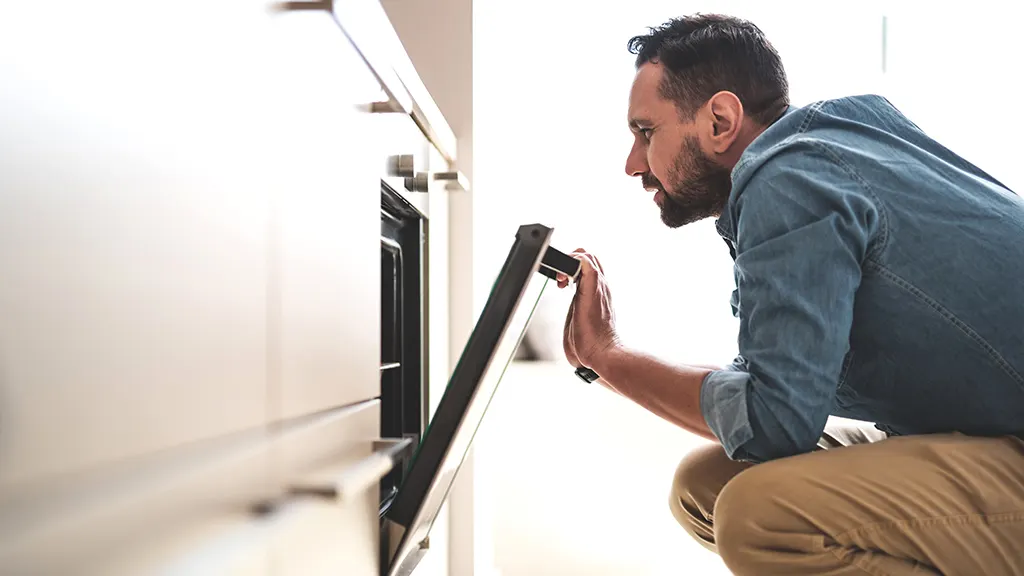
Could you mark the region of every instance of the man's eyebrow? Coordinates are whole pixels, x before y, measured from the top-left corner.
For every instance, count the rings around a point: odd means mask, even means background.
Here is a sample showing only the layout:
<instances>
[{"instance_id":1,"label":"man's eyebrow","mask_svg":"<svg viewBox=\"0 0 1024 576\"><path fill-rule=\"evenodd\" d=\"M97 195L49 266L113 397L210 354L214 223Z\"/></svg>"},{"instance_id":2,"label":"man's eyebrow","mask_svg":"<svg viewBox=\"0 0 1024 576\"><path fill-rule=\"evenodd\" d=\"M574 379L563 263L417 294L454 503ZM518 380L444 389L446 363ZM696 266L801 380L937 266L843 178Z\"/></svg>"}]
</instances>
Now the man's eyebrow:
<instances>
[{"instance_id":1,"label":"man's eyebrow","mask_svg":"<svg viewBox=\"0 0 1024 576\"><path fill-rule=\"evenodd\" d=\"M629 128L633 131L639 131L646 127L651 125L652 123L649 119L641 117L634 117L629 120Z\"/></svg>"}]
</instances>

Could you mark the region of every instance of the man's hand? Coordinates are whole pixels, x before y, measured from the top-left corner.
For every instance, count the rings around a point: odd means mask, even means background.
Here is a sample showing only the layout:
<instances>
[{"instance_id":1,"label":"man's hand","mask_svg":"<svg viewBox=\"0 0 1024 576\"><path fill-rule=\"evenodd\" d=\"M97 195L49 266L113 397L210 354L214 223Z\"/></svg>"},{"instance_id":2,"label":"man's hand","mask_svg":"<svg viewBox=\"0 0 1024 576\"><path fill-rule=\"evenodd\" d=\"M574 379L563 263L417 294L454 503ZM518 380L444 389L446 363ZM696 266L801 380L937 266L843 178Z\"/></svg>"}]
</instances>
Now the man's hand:
<instances>
[{"instance_id":1,"label":"man's hand","mask_svg":"<svg viewBox=\"0 0 1024 576\"><path fill-rule=\"evenodd\" d=\"M620 346L620 342L615 326L615 320L609 288L606 282L603 270L597 258L583 249L577 249L571 254L581 262L581 268L576 284L576 293L567 313L563 336L563 345L567 360L575 367L585 366L593 369L608 352ZM558 275L557 280L560 289L568 286L569 280L565 275Z\"/></svg>"},{"instance_id":2,"label":"man's hand","mask_svg":"<svg viewBox=\"0 0 1024 576\"><path fill-rule=\"evenodd\" d=\"M609 289L599 261L581 248L571 254L581 262L575 295L566 318L563 340L564 351L569 362L575 367L585 366L599 372L602 385L642 406L653 413L683 428L710 440L718 441L705 421L700 408L700 394L703 382L711 369L671 364L623 346L618 337ZM564 274L556 277L559 288L566 288L570 281Z\"/></svg>"}]
</instances>

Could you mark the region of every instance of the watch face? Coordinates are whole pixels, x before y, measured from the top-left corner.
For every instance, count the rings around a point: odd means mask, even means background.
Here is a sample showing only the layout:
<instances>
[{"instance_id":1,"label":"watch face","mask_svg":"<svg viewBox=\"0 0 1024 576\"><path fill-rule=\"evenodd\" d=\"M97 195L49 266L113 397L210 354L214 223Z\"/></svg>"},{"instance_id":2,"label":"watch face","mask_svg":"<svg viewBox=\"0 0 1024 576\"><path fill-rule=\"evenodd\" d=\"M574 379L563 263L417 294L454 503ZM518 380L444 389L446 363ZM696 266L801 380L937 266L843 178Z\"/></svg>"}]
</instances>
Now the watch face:
<instances>
[{"instance_id":1,"label":"watch face","mask_svg":"<svg viewBox=\"0 0 1024 576\"><path fill-rule=\"evenodd\" d=\"M525 332L548 278L537 272L554 230L535 224L521 226L472 333L409 467L401 488L383 517L397 527L401 536L390 562L389 576L403 576L412 572L425 550L424 543L457 474L495 391Z\"/></svg>"},{"instance_id":2,"label":"watch face","mask_svg":"<svg viewBox=\"0 0 1024 576\"><path fill-rule=\"evenodd\" d=\"M580 367L575 370L575 374L581 379L588 383L592 383L600 378L596 372L589 368L585 367Z\"/></svg>"}]
</instances>

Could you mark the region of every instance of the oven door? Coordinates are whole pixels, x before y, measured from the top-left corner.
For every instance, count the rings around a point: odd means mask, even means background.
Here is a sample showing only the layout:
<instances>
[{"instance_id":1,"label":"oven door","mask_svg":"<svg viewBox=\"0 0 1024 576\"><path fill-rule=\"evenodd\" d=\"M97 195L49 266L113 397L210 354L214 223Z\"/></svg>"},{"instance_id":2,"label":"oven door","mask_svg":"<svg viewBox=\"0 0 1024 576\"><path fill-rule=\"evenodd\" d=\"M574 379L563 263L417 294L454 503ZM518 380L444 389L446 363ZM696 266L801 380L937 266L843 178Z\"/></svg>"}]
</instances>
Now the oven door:
<instances>
[{"instance_id":1,"label":"oven door","mask_svg":"<svg viewBox=\"0 0 1024 576\"><path fill-rule=\"evenodd\" d=\"M512 359L529 323L535 306L542 294L548 281L561 267L554 271L549 266L552 261L547 255L552 229L538 224L520 226L504 264L455 370L417 449L397 494L385 511L381 545L388 545L387 574L391 576L409 575L425 552L427 536L443 504L507 366ZM564 272L573 277L579 265L574 259L554 264L567 268Z\"/></svg>"}]
</instances>

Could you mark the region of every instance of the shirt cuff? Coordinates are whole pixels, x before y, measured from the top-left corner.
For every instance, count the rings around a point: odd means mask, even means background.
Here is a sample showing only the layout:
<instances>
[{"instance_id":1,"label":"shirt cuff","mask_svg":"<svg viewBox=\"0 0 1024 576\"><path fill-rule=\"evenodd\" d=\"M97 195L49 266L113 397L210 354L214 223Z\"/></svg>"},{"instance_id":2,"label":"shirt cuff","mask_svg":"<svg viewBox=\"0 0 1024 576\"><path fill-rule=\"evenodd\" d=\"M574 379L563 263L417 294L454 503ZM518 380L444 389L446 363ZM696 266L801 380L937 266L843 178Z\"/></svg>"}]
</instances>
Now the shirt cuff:
<instances>
[{"instance_id":1,"label":"shirt cuff","mask_svg":"<svg viewBox=\"0 0 1024 576\"><path fill-rule=\"evenodd\" d=\"M700 402L702 414L708 426L722 444L728 456L732 459L736 459L737 451L754 436L750 422L747 405L747 395L749 374L742 371L724 370L712 372L705 377L700 392Z\"/></svg>"}]
</instances>

